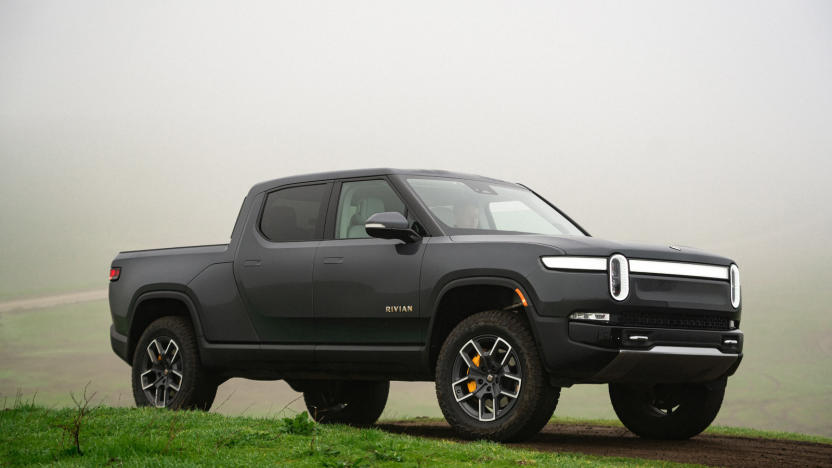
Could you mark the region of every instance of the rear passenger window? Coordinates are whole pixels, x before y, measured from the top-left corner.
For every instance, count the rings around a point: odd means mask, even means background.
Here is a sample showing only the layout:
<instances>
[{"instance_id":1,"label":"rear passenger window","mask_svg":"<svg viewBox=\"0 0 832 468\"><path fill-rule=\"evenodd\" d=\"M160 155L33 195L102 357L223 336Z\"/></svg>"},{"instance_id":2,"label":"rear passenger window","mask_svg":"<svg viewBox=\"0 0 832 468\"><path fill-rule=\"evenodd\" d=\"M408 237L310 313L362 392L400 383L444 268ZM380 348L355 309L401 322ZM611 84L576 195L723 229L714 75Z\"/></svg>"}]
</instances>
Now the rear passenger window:
<instances>
[{"instance_id":1,"label":"rear passenger window","mask_svg":"<svg viewBox=\"0 0 832 468\"><path fill-rule=\"evenodd\" d=\"M312 185L287 188L273 192L268 195L260 223L260 228L263 235L271 241L276 242L320 240L322 238L323 224L322 208L326 205L329 188L327 184Z\"/></svg>"}]
</instances>

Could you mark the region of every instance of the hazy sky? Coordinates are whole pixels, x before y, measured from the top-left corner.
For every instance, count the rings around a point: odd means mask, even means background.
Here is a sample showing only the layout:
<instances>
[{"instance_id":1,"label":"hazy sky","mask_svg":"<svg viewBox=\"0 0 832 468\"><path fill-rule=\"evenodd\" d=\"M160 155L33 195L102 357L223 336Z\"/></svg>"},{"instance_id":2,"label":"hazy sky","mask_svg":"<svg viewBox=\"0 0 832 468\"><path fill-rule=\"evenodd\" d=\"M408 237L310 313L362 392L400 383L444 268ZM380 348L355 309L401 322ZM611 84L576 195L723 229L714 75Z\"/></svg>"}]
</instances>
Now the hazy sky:
<instances>
[{"instance_id":1,"label":"hazy sky","mask_svg":"<svg viewBox=\"0 0 832 468\"><path fill-rule=\"evenodd\" d=\"M466 171L526 183L563 208L593 234L614 238L694 245L730 256L754 269L767 254L802 261L830 259L832 147L832 1L667 2L222 2L0 1L0 296L53 287L103 287L109 261L118 250L226 241L244 193L254 182L304 172L375 166L416 167Z\"/></svg>"}]
</instances>

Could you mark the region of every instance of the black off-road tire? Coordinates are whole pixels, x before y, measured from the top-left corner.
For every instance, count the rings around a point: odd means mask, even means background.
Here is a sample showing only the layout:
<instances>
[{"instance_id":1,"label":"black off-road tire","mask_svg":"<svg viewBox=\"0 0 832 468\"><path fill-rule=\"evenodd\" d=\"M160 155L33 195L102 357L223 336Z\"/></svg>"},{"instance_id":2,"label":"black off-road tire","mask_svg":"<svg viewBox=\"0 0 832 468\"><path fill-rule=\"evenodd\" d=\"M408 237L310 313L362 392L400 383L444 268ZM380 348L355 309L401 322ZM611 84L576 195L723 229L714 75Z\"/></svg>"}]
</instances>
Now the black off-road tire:
<instances>
[{"instance_id":1,"label":"black off-road tire","mask_svg":"<svg viewBox=\"0 0 832 468\"><path fill-rule=\"evenodd\" d=\"M147 327L138 341L132 360L132 385L134 397L137 406L163 406L170 409L188 409L209 410L215 398L219 381L202 367L199 355L196 338L190 320L177 316L167 316L156 320ZM178 348L170 366L161 365L161 367L168 367L170 379L174 378L173 369L183 375L179 380L178 391L168 391L170 397L153 401L142 387L148 382L155 372L147 375L143 385L142 374L149 369L149 359L148 348L154 340L162 344L162 352L167 348L167 344L171 339ZM169 353L164 355L164 360L169 359L175 348L171 347ZM160 400L165 405L159 405ZM156 349L155 345L151 348Z\"/></svg>"},{"instance_id":2,"label":"black off-road tire","mask_svg":"<svg viewBox=\"0 0 832 468\"><path fill-rule=\"evenodd\" d=\"M620 421L633 433L643 438L667 440L677 440L688 439L704 431L714 420L720 409L725 391L725 382L721 381L708 384L639 385L619 384L609 384L609 392L612 405Z\"/></svg>"},{"instance_id":3,"label":"black off-road tire","mask_svg":"<svg viewBox=\"0 0 832 468\"><path fill-rule=\"evenodd\" d=\"M333 381L318 381L308 386L303 393L304 399L307 409L314 420L321 423L344 424L361 427L370 426L376 422L385 408L389 392L389 381Z\"/></svg>"},{"instance_id":4,"label":"black off-road tire","mask_svg":"<svg viewBox=\"0 0 832 468\"><path fill-rule=\"evenodd\" d=\"M460 322L447 337L438 356L435 381L438 403L448 423L463 437L471 439L487 439L497 441L518 441L527 439L537 434L550 419L556 407L561 389L550 385L533 337L525 318L513 312L503 311L488 311L475 314ZM499 418L495 409L493 421L483 421L466 412L458 401L453 385L458 376L454 375L457 358L468 341L483 336L493 336L506 340L514 352L522 372L522 382L513 405ZM496 404L492 398L492 407Z\"/></svg>"}]
</instances>

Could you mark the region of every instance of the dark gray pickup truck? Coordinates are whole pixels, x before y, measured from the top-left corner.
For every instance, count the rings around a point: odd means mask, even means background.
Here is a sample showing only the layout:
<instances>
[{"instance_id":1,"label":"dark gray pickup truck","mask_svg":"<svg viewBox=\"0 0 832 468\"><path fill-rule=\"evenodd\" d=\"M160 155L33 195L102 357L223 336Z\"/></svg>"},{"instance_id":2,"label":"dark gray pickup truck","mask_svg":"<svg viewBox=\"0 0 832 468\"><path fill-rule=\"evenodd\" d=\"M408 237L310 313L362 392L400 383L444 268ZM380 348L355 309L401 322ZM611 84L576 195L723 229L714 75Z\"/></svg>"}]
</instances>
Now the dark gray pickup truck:
<instances>
[{"instance_id":1,"label":"dark gray pickup truck","mask_svg":"<svg viewBox=\"0 0 832 468\"><path fill-rule=\"evenodd\" d=\"M386 403L390 381L434 381L439 405L449 423L465 437L520 441L538 432L554 412L561 388L581 383L607 383L613 407L625 426L642 437L680 439L697 435L713 421L721 406L728 376L733 375L742 358L743 335L740 329L740 284L738 267L729 259L689 248L621 243L594 238L553 205L525 186L483 177L439 171L376 169L301 175L255 185L244 200L229 244L118 253L111 265L109 299L113 322L110 333L114 352L132 366L132 385L137 405L209 409L219 386L227 378L283 379L303 395L310 414L318 421L365 425L375 423Z\"/></svg>"}]
</instances>

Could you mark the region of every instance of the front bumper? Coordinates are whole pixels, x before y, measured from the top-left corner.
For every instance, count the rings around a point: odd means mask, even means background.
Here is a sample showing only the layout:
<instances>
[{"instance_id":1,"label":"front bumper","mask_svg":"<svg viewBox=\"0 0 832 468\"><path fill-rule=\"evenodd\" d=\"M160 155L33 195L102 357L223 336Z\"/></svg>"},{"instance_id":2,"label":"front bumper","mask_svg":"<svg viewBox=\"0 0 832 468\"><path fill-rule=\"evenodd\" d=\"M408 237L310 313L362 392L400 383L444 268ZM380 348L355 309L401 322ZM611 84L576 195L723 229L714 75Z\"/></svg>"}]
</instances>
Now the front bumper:
<instances>
[{"instance_id":1,"label":"front bumper","mask_svg":"<svg viewBox=\"0 0 832 468\"><path fill-rule=\"evenodd\" d=\"M566 386L578 383L623 383L627 382L658 383L706 382L733 375L742 358L743 334L740 330L708 330L632 327L576 322L563 318L538 316L534 319L543 360L548 372L556 385Z\"/></svg>"},{"instance_id":2,"label":"front bumper","mask_svg":"<svg viewBox=\"0 0 832 468\"><path fill-rule=\"evenodd\" d=\"M569 325L569 340L589 345L617 349L617 354L609 363L588 379L589 382L649 382L658 383L681 382L706 382L733 374L742 358L743 334L740 330L705 330L638 328L604 325L571 321Z\"/></svg>"}]
</instances>

